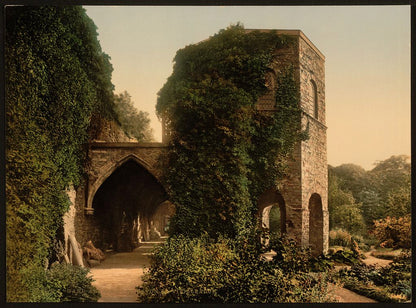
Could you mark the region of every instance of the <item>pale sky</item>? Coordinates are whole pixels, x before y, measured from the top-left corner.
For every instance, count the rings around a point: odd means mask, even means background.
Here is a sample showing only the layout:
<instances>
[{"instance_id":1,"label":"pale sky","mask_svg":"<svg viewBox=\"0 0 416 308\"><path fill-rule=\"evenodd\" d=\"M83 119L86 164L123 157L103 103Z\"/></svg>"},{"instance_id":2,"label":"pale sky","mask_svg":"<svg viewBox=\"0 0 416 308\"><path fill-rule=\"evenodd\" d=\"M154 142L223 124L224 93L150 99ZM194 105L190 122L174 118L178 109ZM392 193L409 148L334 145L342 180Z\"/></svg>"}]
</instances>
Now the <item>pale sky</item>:
<instances>
[{"instance_id":1,"label":"pale sky","mask_svg":"<svg viewBox=\"0 0 416 308\"><path fill-rule=\"evenodd\" d=\"M161 141L161 125L155 114L155 106L158 92L172 72L173 59L178 49L203 40L232 24L240 22L247 28L282 29L300 29L326 57L326 114L328 163L335 166L345 163L354 163L371 170L375 161L386 159L392 155L410 154L410 6L263 6L187 6L183 7L167 6L84 6L98 28L99 38L103 51L110 55L114 70L112 80L117 94L127 89L138 109L148 112L156 141Z\"/></svg>"}]
</instances>

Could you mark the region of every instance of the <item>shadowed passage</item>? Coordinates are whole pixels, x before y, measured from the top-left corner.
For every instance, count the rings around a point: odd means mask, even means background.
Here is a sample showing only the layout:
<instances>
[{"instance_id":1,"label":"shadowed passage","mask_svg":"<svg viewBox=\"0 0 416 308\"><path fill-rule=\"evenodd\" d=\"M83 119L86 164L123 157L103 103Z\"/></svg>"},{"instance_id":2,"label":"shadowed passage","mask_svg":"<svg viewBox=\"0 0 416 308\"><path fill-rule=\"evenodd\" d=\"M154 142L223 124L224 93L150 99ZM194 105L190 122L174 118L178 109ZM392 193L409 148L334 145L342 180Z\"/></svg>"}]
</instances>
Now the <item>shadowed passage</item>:
<instances>
[{"instance_id":1,"label":"shadowed passage","mask_svg":"<svg viewBox=\"0 0 416 308\"><path fill-rule=\"evenodd\" d=\"M174 206L166 199L168 198L164 188L153 175L137 162L132 159L127 161L115 170L103 183L97 191L93 200L94 215L96 219L96 226L101 229L99 233L101 237L97 239L97 246L105 250L110 249L117 251L131 251L138 246L141 241L147 241L153 239L157 239L164 235L167 231L169 218L174 212Z\"/></svg>"}]
</instances>

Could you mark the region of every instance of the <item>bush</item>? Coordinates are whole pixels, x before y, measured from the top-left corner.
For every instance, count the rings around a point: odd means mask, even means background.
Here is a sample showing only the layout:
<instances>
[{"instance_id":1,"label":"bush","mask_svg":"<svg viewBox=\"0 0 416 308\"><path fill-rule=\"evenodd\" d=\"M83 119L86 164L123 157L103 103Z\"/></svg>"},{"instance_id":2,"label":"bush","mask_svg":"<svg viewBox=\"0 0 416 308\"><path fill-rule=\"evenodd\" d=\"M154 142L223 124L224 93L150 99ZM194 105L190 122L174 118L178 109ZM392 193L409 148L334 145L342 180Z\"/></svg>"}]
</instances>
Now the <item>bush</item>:
<instances>
[{"instance_id":1,"label":"bush","mask_svg":"<svg viewBox=\"0 0 416 308\"><path fill-rule=\"evenodd\" d=\"M48 287L56 292L53 292L60 294L59 301L62 302L96 302L101 296L96 287L92 286L93 279L88 276L89 269L68 264L57 264L52 266L50 270L46 274Z\"/></svg>"},{"instance_id":2,"label":"bush","mask_svg":"<svg viewBox=\"0 0 416 308\"><path fill-rule=\"evenodd\" d=\"M397 218L395 217L389 217L380 220L374 221L374 229L373 233L375 237L379 240L380 247L393 248L395 249L400 248L411 248L411 215L406 216Z\"/></svg>"},{"instance_id":3,"label":"bush","mask_svg":"<svg viewBox=\"0 0 416 308\"><path fill-rule=\"evenodd\" d=\"M342 249L337 251L330 255L329 254L329 259L334 262L340 264L354 265L360 262L360 255L356 252L352 251L348 249Z\"/></svg>"},{"instance_id":4,"label":"bush","mask_svg":"<svg viewBox=\"0 0 416 308\"><path fill-rule=\"evenodd\" d=\"M284 253L280 253L280 257L268 262L261 259L257 245L248 240L239 242L221 237L217 240L210 239L206 234L198 238L190 239L182 235L175 236L168 239L164 246L157 247L151 260L151 269L142 277L143 283L138 289L138 298L140 302L149 303L263 303L290 302L320 302L333 300L330 294L327 275L323 273L313 275L300 270L304 267L292 259L283 257Z\"/></svg>"},{"instance_id":5,"label":"bush","mask_svg":"<svg viewBox=\"0 0 416 308\"><path fill-rule=\"evenodd\" d=\"M329 245L332 246L337 246L350 247L352 238L349 232L343 229L334 229L336 230L331 230L329 233Z\"/></svg>"},{"instance_id":6,"label":"bush","mask_svg":"<svg viewBox=\"0 0 416 308\"><path fill-rule=\"evenodd\" d=\"M395 258L393 262L388 266L380 268L371 265L359 264L354 265L348 270L341 270L338 274L338 276L344 284L345 287L360 294L382 302L400 302L411 299L411 260L410 251L404 251L401 255Z\"/></svg>"},{"instance_id":7,"label":"bush","mask_svg":"<svg viewBox=\"0 0 416 308\"><path fill-rule=\"evenodd\" d=\"M100 297L99 291L92 285L93 279L87 276L89 272L89 269L78 266L74 266L69 264L58 264L51 265L51 268L47 270L42 269L36 266L27 267L23 272L24 280L25 280L28 293L31 296L26 300L29 302L96 302Z\"/></svg>"}]
</instances>

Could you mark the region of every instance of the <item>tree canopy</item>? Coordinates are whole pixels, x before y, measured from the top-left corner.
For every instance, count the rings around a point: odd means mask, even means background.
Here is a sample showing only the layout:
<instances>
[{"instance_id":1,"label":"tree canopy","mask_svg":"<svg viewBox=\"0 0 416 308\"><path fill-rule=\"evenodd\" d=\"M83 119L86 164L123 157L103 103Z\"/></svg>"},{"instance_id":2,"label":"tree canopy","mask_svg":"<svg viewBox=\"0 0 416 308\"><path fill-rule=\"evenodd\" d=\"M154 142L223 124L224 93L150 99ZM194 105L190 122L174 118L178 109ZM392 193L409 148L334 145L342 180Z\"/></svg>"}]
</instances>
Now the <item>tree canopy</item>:
<instances>
[{"instance_id":1,"label":"tree canopy","mask_svg":"<svg viewBox=\"0 0 416 308\"><path fill-rule=\"evenodd\" d=\"M410 158L405 155L396 155L381 161L377 162L372 170L366 171L361 167L353 164L344 164L337 167L329 166L328 170L329 174L329 189L328 204L330 212L330 224L331 228L342 227L351 232L357 232L352 230L352 224L346 221L347 216L345 211L350 211L354 208L356 218L354 223L356 227L359 220L364 219L367 230L373 229L375 221L385 218L389 216L398 218L410 215L411 211L411 184L410 180L411 174Z\"/></svg>"},{"instance_id":2,"label":"tree canopy","mask_svg":"<svg viewBox=\"0 0 416 308\"><path fill-rule=\"evenodd\" d=\"M131 99L131 95L126 91L122 93L114 95L115 103L115 110L122 129L126 134L129 138L134 138L138 141L151 141L153 138L153 133L150 127L150 121L148 113L142 111L138 111L134 105Z\"/></svg>"},{"instance_id":3,"label":"tree canopy","mask_svg":"<svg viewBox=\"0 0 416 308\"><path fill-rule=\"evenodd\" d=\"M253 229L257 198L262 192L271 187L284 172L283 158L290 154L294 143L301 139L299 95L293 72L288 68L277 79L276 102L277 112L272 115L261 114L255 107L259 97L267 90L265 83L265 75L269 68L273 56L271 52L291 42L287 39L278 35L274 32L246 32L240 24L228 28L200 43L188 46L178 51L174 59L173 73L160 91L156 108L159 116L165 117L170 126L171 134L171 149L168 155L169 170L167 170L165 179L172 201L177 207L176 215L171 219L170 228L171 234L180 233L193 237L205 232L214 237L220 234L232 237L241 235Z\"/></svg>"}]
</instances>

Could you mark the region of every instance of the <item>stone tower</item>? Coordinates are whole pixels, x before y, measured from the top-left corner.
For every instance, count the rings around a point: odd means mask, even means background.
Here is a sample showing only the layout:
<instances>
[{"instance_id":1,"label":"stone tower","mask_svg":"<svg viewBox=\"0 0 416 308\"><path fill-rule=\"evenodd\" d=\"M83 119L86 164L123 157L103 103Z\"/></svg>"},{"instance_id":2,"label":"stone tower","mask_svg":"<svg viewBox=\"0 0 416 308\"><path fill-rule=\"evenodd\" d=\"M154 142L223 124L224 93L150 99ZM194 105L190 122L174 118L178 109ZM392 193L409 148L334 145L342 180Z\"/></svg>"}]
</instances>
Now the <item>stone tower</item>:
<instances>
[{"instance_id":1,"label":"stone tower","mask_svg":"<svg viewBox=\"0 0 416 308\"><path fill-rule=\"evenodd\" d=\"M286 179L276 188L272 188L261 195L259 199L259 211L264 227L269 228L268 215L273 204L280 208L280 232L286 233L304 247L310 247L314 254L326 253L328 249L328 235L329 223L327 199L328 192L326 135L325 116L325 83L324 56L300 30L277 30L277 34L290 36L294 39L294 43L276 51L271 71L266 78L267 82L273 85L279 72L289 65L293 65L299 86L302 115L301 124L303 129L307 129L309 133L309 139L296 145L293 155L293 159L289 161L290 170ZM260 99L257 107L264 112L274 112L274 93L270 91Z\"/></svg>"}]
</instances>

